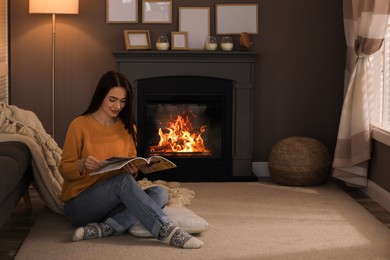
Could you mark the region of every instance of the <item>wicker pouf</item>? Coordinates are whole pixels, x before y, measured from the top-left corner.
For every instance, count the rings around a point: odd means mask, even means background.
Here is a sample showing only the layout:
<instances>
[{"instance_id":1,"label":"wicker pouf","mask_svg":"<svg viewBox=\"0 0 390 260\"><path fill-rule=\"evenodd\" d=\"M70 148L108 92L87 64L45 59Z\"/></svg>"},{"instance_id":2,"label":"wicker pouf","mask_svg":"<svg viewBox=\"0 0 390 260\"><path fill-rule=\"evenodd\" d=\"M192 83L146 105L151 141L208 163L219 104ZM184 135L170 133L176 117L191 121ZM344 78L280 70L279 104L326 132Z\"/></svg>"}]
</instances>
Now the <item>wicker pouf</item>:
<instances>
[{"instance_id":1,"label":"wicker pouf","mask_svg":"<svg viewBox=\"0 0 390 260\"><path fill-rule=\"evenodd\" d=\"M276 143L272 149L269 158L269 172L272 180L279 184L291 186L301 186L318 185L327 181L331 171L331 161L329 153L326 147L322 143L315 139L304 137L300 137L296 136L283 139Z\"/></svg>"}]
</instances>

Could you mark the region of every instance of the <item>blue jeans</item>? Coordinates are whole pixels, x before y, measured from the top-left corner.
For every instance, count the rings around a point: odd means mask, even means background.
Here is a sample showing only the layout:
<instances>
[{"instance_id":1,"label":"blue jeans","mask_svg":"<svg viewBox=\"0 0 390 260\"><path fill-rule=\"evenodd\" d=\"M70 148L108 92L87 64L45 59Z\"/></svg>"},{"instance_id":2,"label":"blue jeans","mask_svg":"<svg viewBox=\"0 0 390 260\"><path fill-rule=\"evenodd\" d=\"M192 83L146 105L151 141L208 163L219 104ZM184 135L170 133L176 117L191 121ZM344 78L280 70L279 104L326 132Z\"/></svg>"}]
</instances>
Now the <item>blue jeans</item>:
<instances>
[{"instance_id":1,"label":"blue jeans","mask_svg":"<svg viewBox=\"0 0 390 260\"><path fill-rule=\"evenodd\" d=\"M104 222L115 229L115 234L121 234L138 221L157 239L161 227L171 222L161 208L165 206L168 201L168 196L165 190L161 187L152 187L144 191L138 185L133 176L127 173L123 173L109 179L99 182L85 190L75 197L65 202L64 205L65 215L71 223L77 226L83 226L93 222Z\"/></svg>"}]
</instances>

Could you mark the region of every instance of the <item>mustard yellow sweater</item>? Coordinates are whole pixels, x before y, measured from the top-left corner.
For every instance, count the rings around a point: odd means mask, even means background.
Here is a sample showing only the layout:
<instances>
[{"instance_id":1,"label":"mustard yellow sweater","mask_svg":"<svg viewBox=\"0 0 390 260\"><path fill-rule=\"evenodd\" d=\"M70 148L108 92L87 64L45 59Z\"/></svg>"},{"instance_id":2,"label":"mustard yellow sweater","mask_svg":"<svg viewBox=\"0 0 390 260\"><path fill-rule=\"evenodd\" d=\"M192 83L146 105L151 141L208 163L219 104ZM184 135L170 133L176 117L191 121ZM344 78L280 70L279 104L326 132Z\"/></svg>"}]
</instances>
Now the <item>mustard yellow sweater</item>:
<instances>
[{"instance_id":1,"label":"mustard yellow sweater","mask_svg":"<svg viewBox=\"0 0 390 260\"><path fill-rule=\"evenodd\" d=\"M113 126L105 126L99 123L90 115L84 115L74 119L69 126L66 137L63 149L62 159L59 166L59 171L64 179L61 197L61 201L65 201L76 196L81 192L97 182L109 178L118 173L114 172L90 176L90 170L85 170L79 173L78 166L78 161L91 155L99 160L103 160L112 156L131 157L136 156L136 151L133 139L124 126L123 122L119 119Z\"/></svg>"}]
</instances>

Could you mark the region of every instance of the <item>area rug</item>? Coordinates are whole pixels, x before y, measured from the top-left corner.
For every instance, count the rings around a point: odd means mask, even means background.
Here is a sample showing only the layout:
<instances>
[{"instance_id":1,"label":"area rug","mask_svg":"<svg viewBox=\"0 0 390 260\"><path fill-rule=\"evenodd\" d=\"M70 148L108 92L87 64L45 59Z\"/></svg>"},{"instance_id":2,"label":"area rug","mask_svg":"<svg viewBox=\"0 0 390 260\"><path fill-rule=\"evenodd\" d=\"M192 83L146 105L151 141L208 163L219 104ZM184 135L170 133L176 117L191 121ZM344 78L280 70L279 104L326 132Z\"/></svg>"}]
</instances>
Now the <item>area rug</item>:
<instances>
[{"instance_id":1,"label":"area rug","mask_svg":"<svg viewBox=\"0 0 390 260\"><path fill-rule=\"evenodd\" d=\"M197 235L205 244L202 249L189 250L174 248L151 238L138 238L129 234L113 237L77 242L70 242L74 229L64 218L48 210L42 212L17 254L16 259L133 259L240 259L382 259L390 259L390 230L333 183L327 183L321 186L305 187L294 187L280 186L271 182L230 182L228 183L182 183L182 186L195 191L195 197L188 208L209 222L212 228Z\"/></svg>"}]
</instances>

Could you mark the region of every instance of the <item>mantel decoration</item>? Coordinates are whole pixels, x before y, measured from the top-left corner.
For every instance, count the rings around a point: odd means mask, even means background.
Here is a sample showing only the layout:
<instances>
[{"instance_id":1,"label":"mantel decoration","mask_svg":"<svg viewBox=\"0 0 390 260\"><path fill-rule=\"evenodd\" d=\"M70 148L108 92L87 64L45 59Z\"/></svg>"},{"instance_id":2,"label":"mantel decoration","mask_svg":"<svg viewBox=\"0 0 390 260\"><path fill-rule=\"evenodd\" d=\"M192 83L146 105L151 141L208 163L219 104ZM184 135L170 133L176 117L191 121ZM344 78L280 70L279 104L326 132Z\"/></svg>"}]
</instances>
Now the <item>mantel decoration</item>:
<instances>
[{"instance_id":1,"label":"mantel decoration","mask_svg":"<svg viewBox=\"0 0 390 260\"><path fill-rule=\"evenodd\" d=\"M233 41L231 37L229 36L223 36L221 42L221 49L224 51L232 51L233 49Z\"/></svg>"},{"instance_id":2,"label":"mantel decoration","mask_svg":"<svg viewBox=\"0 0 390 260\"><path fill-rule=\"evenodd\" d=\"M206 38L205 45L205 50L211 51L215 51L216 50L218 46L216 37L214 36L209 36Z\"/></svg>"},{"instance_id":3,"label":"mantel decoration","mask_svg":"<svg viewBox=\"0 0 390 260\"><path fill-rule=\"evenodd\" d=\"M215 11L216 35L236 34L240 34L242 32L246 32L249 34L258 34L258 4L216 4Z\"/></svg>"},{"instance_id":4,"label":"mantel decoration","mask_svg":"<svg viewBox=\"0 0 390 260\"><path fill-rule=\"evenodd\" d=\"M240 45L244 50L248 50L253 44L253 42L251 42L249 35L247 32L244 32L240 33Z\"/></svg>"},{"instance_id":5,"label":"mantel decoration","mask_svg":"<svg viewBox=\"0 0 390 260\"><path fill-rule=\"evenodd\" d=\"M172 1L170 0L143 0L142 3L142 23L172 23Z\"/></svg>"},{"instance_id":6,"label":"mantel decoration","mask_svg":"<svg viewBox=\"0 0 390 260\"><path fill-rule=\"evenodd\" d=\"M170 45L169 42L168 37L164 35L163 36L159 36L156 42L156 49L159 50L168 50Z\"/></svg>"},{"instance_id":7,"label":"mantel decoration","mask_svg":"<svg viewBox=\"0 0 390 260\"><path fill-rule=\"evenodd\" d=\"M124 30L124 34L126 50L137 49L151 49L151 44L149 31L147 30Z\"/></svg>"},{"instance_id":8,"label":"mantel decoration","mask_svg":"<svg viewBox=\"0 0 390 260\"><path fill-rule=\"evenodd\" d=\"M252 43L249 38L249 34L258 34L258 3L233 4L230 3L226 4L215 4L215 35L210 35L210 13L211 7L207 6L178 6L178 31L171 31L171 44L166 36L157 38L155 45L156 50L167 50L170 48L173 50L202 50L213 51L217 50L228 51L234 50L234 42L231 35L240 35L239 47L243 50L248 50ZM138 12L142 17L142 24L172 24L173 0L145 0L139 1L131 0L127 1L121 0L106 0L107 7L106 11L107 19L107 23L138 23ZM152 49L150 40L149 31L135 30L125 30L125 36L126 50L137 49ZM141 2L142 11L138 9L138 2ZM217 40L219 34L221 37L221 41Z\"/></svg>"},{"instance_id":9,"label":"mantel decoration","mask_svg":"<svg viewBox=\"0 0 390 260\"><path fill-rule=\"evenodd\" d=\"M203 50L206 38L210 35L210 7L179 7L179 31L186 32L188 33L188 48L194 50Z\"/></svg>"},{"instance_id":10,"label":"mantel decoration","mask_svg":"<svg viewBox=\"0 0 390 260\"><path fill-rule=\"evenodd\" d=\"M172 45L171 49L174 50L188 50L188 33L186 32L171 32L171 37Z\"/></svg>"},{"instance_id":11,"label":"mantel decoration","mask_svg":"<svg viewBox=\"0 0 390 260\"><path fill-rule=\"evenodd\" d=\"M138 1L133 1L113 0L106 0L106 22L109 23L138 23Z\"/></svg>"}]
</instances>

